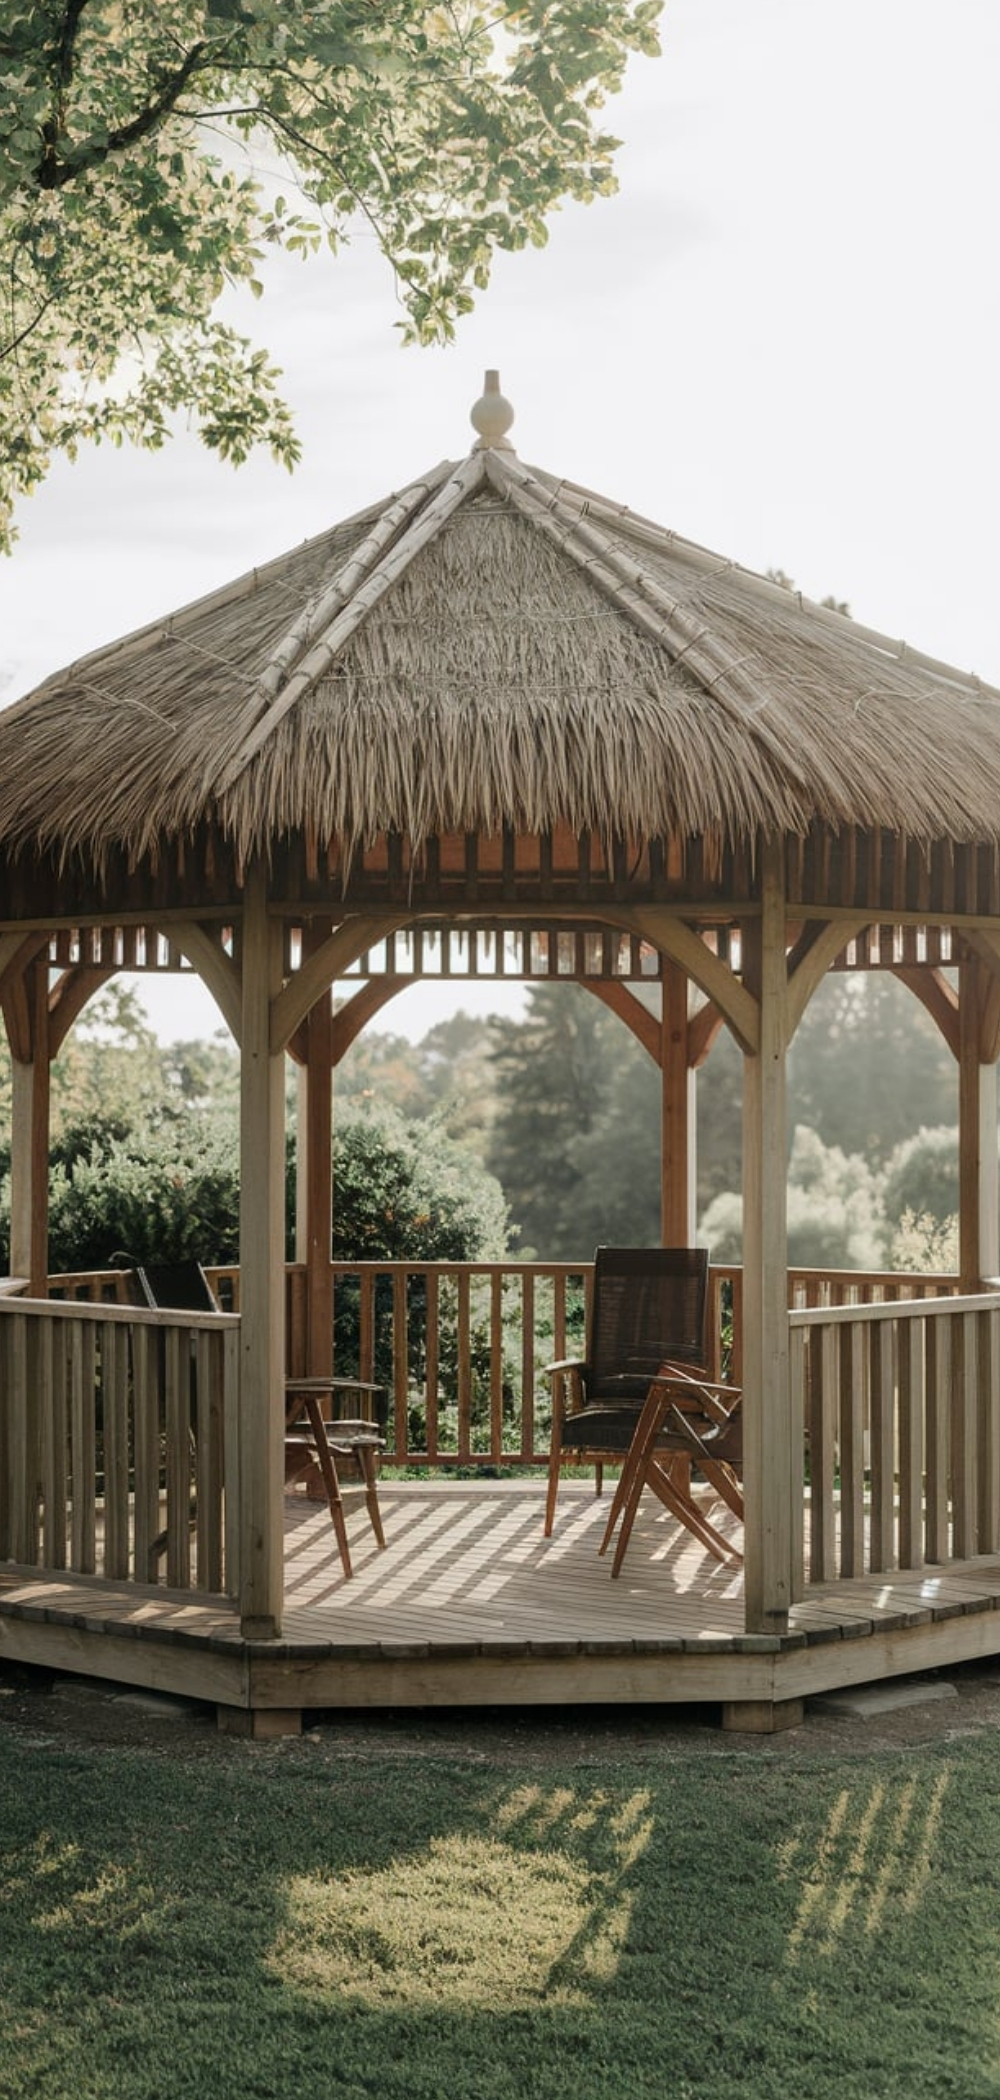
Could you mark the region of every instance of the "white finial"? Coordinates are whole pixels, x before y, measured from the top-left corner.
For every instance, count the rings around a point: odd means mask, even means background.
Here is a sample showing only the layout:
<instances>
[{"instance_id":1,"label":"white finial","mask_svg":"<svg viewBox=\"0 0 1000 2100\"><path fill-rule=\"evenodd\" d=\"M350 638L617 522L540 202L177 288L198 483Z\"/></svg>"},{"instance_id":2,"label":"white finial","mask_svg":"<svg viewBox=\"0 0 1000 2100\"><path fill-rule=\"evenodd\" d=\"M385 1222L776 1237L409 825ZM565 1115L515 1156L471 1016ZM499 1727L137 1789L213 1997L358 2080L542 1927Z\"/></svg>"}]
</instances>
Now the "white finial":
<instances>
[{"instance_id":1,"label":"white finial","mask_svg":"<svg viewBox=\"0 0 1000 2100\"><path fill-rule=\"evenodd\" d=\"M470 419L479 436L472 449L476 451L490 449L514 451L506 436L514 418L514 410L500 391L499 371L488 370L485 375L484 394L471 410Z\"/></svg>"}]
</instances>

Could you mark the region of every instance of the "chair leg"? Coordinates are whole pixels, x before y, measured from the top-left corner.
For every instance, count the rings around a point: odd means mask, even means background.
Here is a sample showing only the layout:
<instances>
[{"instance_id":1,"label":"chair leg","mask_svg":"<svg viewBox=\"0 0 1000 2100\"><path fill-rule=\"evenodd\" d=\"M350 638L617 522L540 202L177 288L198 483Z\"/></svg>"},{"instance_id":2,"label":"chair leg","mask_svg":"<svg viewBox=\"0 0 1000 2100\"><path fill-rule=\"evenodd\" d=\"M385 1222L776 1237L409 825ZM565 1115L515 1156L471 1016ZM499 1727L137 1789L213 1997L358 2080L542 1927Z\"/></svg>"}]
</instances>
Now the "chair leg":
<instances>
[{"instance_id":1,"label":"chair leg","mask_svg":"<svg viewBox=\"0 0 1000 2100\"><path fill-rule=\"evenodd\" d=\"M623 1465L601 1549L602 1553L610 1541L615 1522L621 1514L621 1529L612 1570L613 1577L618 1573L636 1515L650 1455L665 1418L667 1400L654 1392L644 1403Z\"/></svg>"},{"instance_id":2,"label":"chair leg","mask_svg":"<svg viewBox=\"0 0 1000 2100\"><path fill-rule=\"evenodd\" d=\"M543 1534L545 1538L550 1537L553 1529L560 1478L562 1451L561 1423L554 1419L551 1440Z\"/></svg>"},{"instance_id":3,"label":"chair leg","mask_svg":"<svg viewBox=\"0 0 1000 2100\"><path fill-rule=\"evenodd\" d=\"M379 1548L384 1549L385 1543L377 1492L377 1481L375 1452L370 1445L360 1445L357 1454L365 1485L365 1499L371 1523Z\"/></svg>"},{"instance_id":4,"label":"chair leg","mask_svg":"<svg viewBox=\"0 0 1000 2100\"><path fill-rule=\"evenodd\" d=\"M623 1463L616 1486L605 1529L599 1549L599 1556L606 1552L623 1507L631 1477L626 1467Z\"/></svg>"},{"instance_id":5,"label":"chair leg","mask_svg":"<svg viewBox=\"0 0 1000 2100\"><path fill-rule=\"evenodd\" d=\"M735 1475L729 1465L717 1460L699 1459L699 1466L719 1496L742 1522L745 1516L744 1499Z\"/></svg>"},{"instance_id":6,"label":"chair leg","mask_svg":"<svg viewBox=\"0 0 1000 2100\"><path fill-rule=\"evenodd\" d=\"M312 1393L305 1399L305 1408L313 1432L318 1462L321 1470L345 1578L352 1578L352 1570L340 1484L332 1454L327 1439L326 1426L323 1421L318 1401Z\"/></svg>"},{"instance_id":7,"label":"chair leg","mask_svg":"<svg viewBox=\"0 0 1000 2100\"><path fill-rule=\"evenodd\" d=\"M647 1467L645 1481L666 1507L715 1559L742 1564L743 1556L705 1516L691 1497L679 1490L669 1471L653 1457Z\"/></svg>"}]
</instances>

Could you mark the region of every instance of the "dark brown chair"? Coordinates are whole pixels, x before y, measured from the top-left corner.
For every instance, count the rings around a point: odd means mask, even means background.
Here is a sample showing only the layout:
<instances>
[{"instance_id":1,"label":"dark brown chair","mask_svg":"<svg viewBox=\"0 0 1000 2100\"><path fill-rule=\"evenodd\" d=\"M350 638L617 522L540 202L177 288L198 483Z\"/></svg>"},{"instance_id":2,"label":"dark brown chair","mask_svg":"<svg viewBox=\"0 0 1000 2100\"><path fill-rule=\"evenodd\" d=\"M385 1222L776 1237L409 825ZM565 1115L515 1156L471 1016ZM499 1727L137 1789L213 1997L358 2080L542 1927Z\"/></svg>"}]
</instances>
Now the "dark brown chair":
<instances>
[{"instance_id":1,"label":"dark brown chair","mask_svg":"<svg viewBox=\"0 0 1000 2100\"><path fill-rule=\"evenodd\" d=\"M562 1464L595 1464L597 1492L601 1489L604 1463L622 1465L628 1453L650 1385L665 1360L705 1372L707 1348L708 1255L705 1249L599 1247L596 1252L586 1357L582 1359L564 1359L547 1366L553 1390L553 1414L545 1518L545 1536L552 1534Z\"/></svg>"},{"instance_id":2,"label":"dark brown chair","mask_svg":"<svg viewBox=\"0 0 1000 2100\"><path fill-rule=\"evenodd\" d=\"M742 1522L744 1511L740 1482L743 1462L742 1393L736 1388L714 1384L681 1364L665 1362L650 1386L619 1479L600 1550L606 1552L620 1517L621 1525L611 1573L618 1575L641 1497L646 1486L716 1559L741 1563L739 1550L709 1519L691 1493L691 1474L694 1467Z\"/></svg>"}]
</instances>

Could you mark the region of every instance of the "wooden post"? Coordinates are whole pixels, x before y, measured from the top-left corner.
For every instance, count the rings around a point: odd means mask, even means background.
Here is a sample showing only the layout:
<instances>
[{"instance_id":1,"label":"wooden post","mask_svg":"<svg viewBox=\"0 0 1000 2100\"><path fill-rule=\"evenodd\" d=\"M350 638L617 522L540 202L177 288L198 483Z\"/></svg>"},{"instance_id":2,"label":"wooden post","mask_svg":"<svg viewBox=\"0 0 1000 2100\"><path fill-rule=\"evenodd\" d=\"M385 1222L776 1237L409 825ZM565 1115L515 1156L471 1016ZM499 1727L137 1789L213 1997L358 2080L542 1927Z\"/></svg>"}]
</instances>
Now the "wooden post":
<instances>
[{"instance_id":1,"label":"wooden post","mask_svg":"<svg viewBox=\"0 0 1000 2100\"><path fill-rule=\"evenodd\" d=\"M268 917L266 870L258 860L248 870L243 908L242 985L240 1263L241 1279L240 1390L240 1627L246 1638L270 1638L279 1635L283 1600L284 1253L284 1051L272 1052L270 1034L272 1000L281 988L281 928Z\"/></svg>"},{"instance_id":2,"label":"wooden post","mask_svg":"<svg viewBox=\"0 0 1000 2100\"><path fill-rule=\"evenodd\" d=\"M50 1073L47 958L41 957L29 963L24 973L24 1004L19 1006L19 1025L11 1029L12 1078L10 1274L28 1278L31 1297L47 1296L49 1191Z\"/></svg>"},{"instance_id":3,"label":"wooden post","mask_svg":"<svg viewBox=\"0 0 1000 2100\"><path fill-rule=\"evenodd\" d=\"M980 1026L983 986L981 965L975 956L961 962L959 973L959 1266L962 1291L976 1291L984 1278L996 1276L1000 1267L1000 1193L998 1189L998 1102L996 1062L984 1062Z\"/></svg>"},{"instance_id":4,"label":"wooden post","mask_svg":"<svg viewBox=\"0 0 1000 2100\"><path fill-rule=\"evenodd\" d=\"M743 926L743 982L759 1001L760 1037L758 1054L744 1056L743 1177L743 1335L745 1526L745 1607L747 1632L780 1632L787 1629L788 1613L799 1583L793 1577L794 1542L797 1534L793 1500L802 1498L802 1440L793 1430L788 1354L787 1261L787 1145L786 1062L788 1015L783 853L780 842L767 841L761 853L762 917Z\"/></svg>"},{"instance_id":5,"label":"wooden post","mask_svg":"<svg viewBox=\"0 0 1000 2100\"><path fill-rule=\"evenodd\" d=\"M695 1234L693 1076L688 1060L688 978L681 966L663 958L661 1041L660 1052L662 1087L661 1149L661 1225L663 1246L692 1246Z\"/></svg>"},{"instance_id":6,"label":"wooden post","mask_svg":"<svg viewBox=\"0 0 1000 2100\"><path fill-rule=\"evenodd\" d=\"M329 1376L332 1364L333 1295L331 1269L332 1219L333 1023L331 992L328 988L310 1010L307 1021L307 1082L305 1215L306 1313L306 1368L309 1376Z\"/></svg>"}]
</instances>

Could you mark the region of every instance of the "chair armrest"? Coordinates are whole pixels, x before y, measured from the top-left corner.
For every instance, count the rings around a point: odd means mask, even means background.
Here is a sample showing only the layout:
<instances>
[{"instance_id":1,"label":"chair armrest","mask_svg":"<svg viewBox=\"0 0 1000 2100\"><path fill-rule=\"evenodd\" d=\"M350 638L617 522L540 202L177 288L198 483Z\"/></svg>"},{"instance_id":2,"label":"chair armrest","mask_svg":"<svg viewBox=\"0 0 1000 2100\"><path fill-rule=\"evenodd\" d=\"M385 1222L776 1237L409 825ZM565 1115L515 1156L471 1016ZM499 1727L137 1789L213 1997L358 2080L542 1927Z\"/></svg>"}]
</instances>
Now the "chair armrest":
<instances>
[{"instance_id":1,"label":"chair armrest","mask_svg":"<svg viewBox=\"0 0 1000 2100\"><path fill-rule=\"evenodd\" d=\"M551 1362L543 1367L543 1375L562 1374L576 1372L582 1372L586 1367L586 1361L579 1359L564 1359Z\"/></svg>"},{"instance_id":2,"label":"chair armrest","mask_svg":"<svg viewBox=\"0 0 1000 2100\"><path fill-rule=\"evenodd\" d=\"M742 1389L708 1380L687 1366L665 1362L650 1385L650 1394L656 1389L674 1398L679 1404L673 1411L683 1413L685 1401L692 1412L696 1408L713 1424L724 1428L738 1410L742 1400Z\"/></svg>"}]
</instances>

